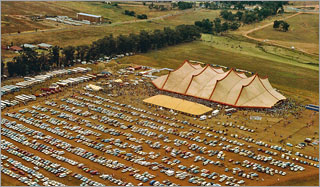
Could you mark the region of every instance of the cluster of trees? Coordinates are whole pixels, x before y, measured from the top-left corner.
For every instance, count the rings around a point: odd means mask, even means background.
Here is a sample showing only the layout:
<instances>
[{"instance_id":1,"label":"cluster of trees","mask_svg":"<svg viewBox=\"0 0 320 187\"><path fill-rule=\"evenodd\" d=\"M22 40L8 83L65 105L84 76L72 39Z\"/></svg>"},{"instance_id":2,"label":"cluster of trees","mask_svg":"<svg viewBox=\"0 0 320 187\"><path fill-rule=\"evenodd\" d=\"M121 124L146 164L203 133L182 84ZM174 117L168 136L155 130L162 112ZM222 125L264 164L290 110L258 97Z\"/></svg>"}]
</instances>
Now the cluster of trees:
<instances>
[{"instance_id":1,"label":"cluster of trees","mask_svg":"<svg viewBox=\"0 0 320 187\"><path fill-rule=\"evenodd\" d=\"M30 74L35 74L40 72L49 70L55 67L62 67L73 66L76 62L85 60L87 61L96 60L105 56L114 56L118 54L129 53L129 52L138 53L136 52L144 53L154 49L159 49L167 46L171 46L185 42L189 42L200 38L200 31L198 27L194 25L179 25L174 29L167 27L162 30L154 30L153 32L149 32L142 30L139 34L119 35L117 38L112 35L107 36L94 42L90 45L83 45L75 47L73 46L67 46L61 50L58 46L54 46L46 56L44 53L39 54L35 51L29 48L25 48L21 54L13 59L13 61L7 63L7 65L9 76L20 75L24 76Z\"/></svg>"},{"instance_id":2,"label":"cluster of trees","mask_svg":"<svg viewBox=\"0 0 320 187\"><path fill-rule=\"evenodd\" d=\"M183 10L193 8L193 6L196 4L192 2L186 2L180 1L177 3L172 3L172 8L174 8L178 7L178 9Z\"/></svg>"},{"instance_id":3,"label":"cluster of trees","mask_svg":"<svg viewBox=\"0 0 320 187\"><path fill-rule=\"evenodd\" d=\"M220 16L226 20L231 21L241 21L246 24L250 24L256 22L261 21L265 19L270 16L275 15L278 13L283 13L283 5L287 3L288 2L281 2L275 1L277 2L258 2L255 4L260 4L261 7L257 7L254 9L249 11L247 10L243 12L239 11L234 14L230 11L224 10L220 12ZM241 4L243 6L243 2L236 2ZM237 9L239 10L239 6Z\"/></svg>"},{"instance_id":4,"label":"cluster of trees","mask_svg":"<svg viewBox=\"0 0 320 187\"><path fill-rule=\"evenodd\" d=\"M169 9L167 8L163 5L154 5L153 2L148 6L150 10L151 9L154 9L162 11L165 11Z\"/></svg>"},{"instance_id":5,"label":"cluster of trees","mask_svg":"<svg viewBox=\"0 0 320 187\"><path fill-rule=\"evenodd\" d=\"M124 13L125 15L134 16L135 16L135 12L133 11L125 10Z\"/></svg>"},{"instance_id":6,"label":"cluster of trees","mask_svg":"<svg viewBox=\"0 0 320 187\"><path fill-rule=\"evenodd\" d=\"M220 12L220 16L224 19L230 21L236 21L234 20L240 21L242 20L243 12L239 11L236 13L234 14L230 11L224 10Z\"/></svg>"},{"instance_id":7,"label":"cluster of trees","mask_svg":"<svg viewBox=\"0 0 320 187\"><path fill-rule=\"evenodd\" d=\"M135 11L134 13L134 11L125 10L124 13L126 15L131 16L135 16ZM147 15L145 14L140 14L142 15L137 15L136 17L139 19L148 19Z\"/></svg>"},{"instance_id":8,"label":"cluster of trees","mask_svg":"<svg viewBox=\"0 0 320 187\"><path fill-rule=\"evenodd\" d=\"M137 15L137 18L140 19L148 19L147 15L145 14L140 14L142 15Z\"/></svg>"},{"instance_id":9,"label":"cluster of trees","mask_svg":"<svg viewBox=\"0 0 320 187\"><path fill-rule=\"evenodd\" d=\"M287 32L289 29L290 25L286 22L282 20L275 20L273 26L273 28L280 31Z\"/></svg>"},{"instance_id":10,"label":"cluster of trees","mask_svg":"<svg viewBox=\"0 0 320 187\"><path fill-rule=\"evenodd\" d=\"M229 9L240 10L244 10L246 5L250 6L253 6L258 5L266 7L276 7L280 5L283 5L288 4L288 1L271 2L259 1L216 1L214 2L202 2L200 3L200 7L206 8L209 9Z\"/></svg>"},{"instance_id":11,"label":"cluster of trees","mask_svg":"<svg viewBox=\"0 0 320 187\"><path fill-rule=\"evenodd\" d=\"M224 32L225 32L230 29L232 30L236 30L240 27L240 23L236 22L226 22L222 23L220 18L215 18L215 20L211 21L208 19L204 19L201 21L197 21L195 22L195 26L199 27L201 31L201 32L205 33L214 34L218 34Z\"/></svg>"},{"instance_id":12,"label":"cluster of trees","mask_svg":"<svg viewBox=\"0 0 320 187\"><path fill-rule=\"evenodd\" d=\"M7 65L9 76L20 75L34 74L38 73L42 71L46 71L50 69L55 66L60 66L59 61L59 56L60 48L57 46L55 46L50 50L48 55L43 54L45 53L38 54L36 51L29 48L24 48L23 52L18 56L14 57L12 62L8 62Z\"/></svg>"}]
</instances>

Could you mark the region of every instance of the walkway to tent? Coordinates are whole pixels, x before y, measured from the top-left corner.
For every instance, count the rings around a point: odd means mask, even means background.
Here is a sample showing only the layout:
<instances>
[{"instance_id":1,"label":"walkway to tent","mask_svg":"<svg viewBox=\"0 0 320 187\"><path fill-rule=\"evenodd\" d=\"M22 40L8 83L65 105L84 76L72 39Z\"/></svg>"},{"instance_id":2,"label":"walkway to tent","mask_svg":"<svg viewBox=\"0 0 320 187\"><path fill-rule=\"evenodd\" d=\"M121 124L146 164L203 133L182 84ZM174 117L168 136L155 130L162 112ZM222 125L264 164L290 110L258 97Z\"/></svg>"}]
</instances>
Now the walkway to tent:
<instances>
[{"instance_id":1,"label":"walkway to tent","mask_svg":"<svg viewBox=\"0 0 320 187\"><path fill-rule=\"evenodd\" d=\"M196 103L181 99L172 97L165 95L158 95L150 97L142 101L145 103L152 106L162 107L167 109L171 109L173 110L187 115L194 116L198 117L204 114L206 114L212 111L212 108L210 108L201 104Z\"/></svg>"}]
</instances>

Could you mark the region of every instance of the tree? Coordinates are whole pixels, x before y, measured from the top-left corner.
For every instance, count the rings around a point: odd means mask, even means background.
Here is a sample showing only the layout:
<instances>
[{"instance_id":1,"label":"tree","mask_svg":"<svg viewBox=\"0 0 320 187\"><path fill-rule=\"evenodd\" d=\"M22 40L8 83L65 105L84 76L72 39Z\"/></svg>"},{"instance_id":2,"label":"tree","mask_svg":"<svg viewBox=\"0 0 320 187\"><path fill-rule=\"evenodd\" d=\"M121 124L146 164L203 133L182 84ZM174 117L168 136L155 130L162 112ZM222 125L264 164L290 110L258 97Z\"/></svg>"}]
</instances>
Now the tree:
<instances>
[{"instance_id":1,"label":"tree","mask_svg":"<svg viewBox=\"0 0 320 187\"><path fill-rule=\"evenodd\" d=\"M125 10L124 13L125 15L134 16L135 16L135 12L133 11Z\"/></svg>"},{"instance_id":2,"label":"tree","mask_svg":"<svg viewBox=\"0 0 320 187\"><path fill-rule=\"evenodd\" d=\"M50 70L50 66L51 67L49 63L48 56L43 53L45 52L42 52L38 59L39 65L40 69L39 67L39 72L44 71Z\"/></svg>"},{"instance_id":3,"label":"tree","mask_svg":"<svg viewBox=\"0 0 320 187\"><path fill-rule=\"evenodd\" d=\"M150 48L151 50L151 47L150 36L148 32L144 30L143 30L141 31L140 32L139 37L138 48L140 52L144 53L148 51Z\"/></svg>"},{"instance_id":4,"label":"tree","mask_svg":"<svg viewBox=\"0 0 320 187\"><path fill-rule=\"evenodd\" d=\"M177 33L175 33L177 32L169 27L165 27L164 30L164 35L165 39L167 42L167 43L169 46L174 45L176 44L176 40L177 38L175 37Z\"/></svg>"},{"instance_id":5,"label":"tree","mask_svg":"<svg viewBox=\"0 0 320 187\"><path fill-rule=\"evenodd\" d=\"M138 46L139 36L133 33L130 33L129 38L128 36L129 48L131 52L137 52L138 50Z\"/></svg>"},{"instance_id":6,"label":"tree","mask_svg":"<svg viewBox=\"0 0 320 187\"><path fill-rule=\"evenodd\" d=\"M64 64L65 66L69 65L73 66L74 64L74 58L75 48L72 46L68 46L64 48L63 49L62 53L63 53L65 57L65 61Z\"/></svg>"},{"instance_id":7,"label":"tree","mask_svg":"<svg viewBox=\"0 0 320 187\"><path fill-rule=\"evenodd\" d=\"M285 33L286 32L288 31L290 26L287 22L283 21L282 25L282 29Z\"/></svg>"},{"instance_id":8,"label":"tree","mask_svg":"<svg viewBox=\"0 0 320 187\"><path fill-rule=\"evenodd\" d=\"M147 19L147 15L145 14L140 14L142 15L137 15L137 18L140 19Z\"/></svg>"},{"instance_id":9,"label":"tree","mask_svg":"<svg viewBox=\"0 0 320 187\"><path fill-rule=\"evenodd\" d=\"M82 61L84 60L85 56L89 49L89 46L87 45L80 45L82 46L77 46L76 51L77 49L77 59L80 59Z\"/></svg>"},{"instance_id":10,"label":"tree","mask_svg":"<svg viewBox=\"0 0 320 187\"><path fill-rule=\"evenodd\" d=\"M3 61L3 58L1 58L1 72L3 75L5 65Z\"/></svg>"},{"instance_id":11,"label":"tree","mask_svg":"<svg viewBox=\"0 0 320 187\"><path fill-rule=\"evenodd\" d=\"M177 4L178 8L181 10L189 9L193 7L193 3L191 2L187 2L179 1Z\"/></svg>"},{"instance_id":12,"label":"tree","mask_svg":"<svg viewBox=\"0 0 320 187\"><path fill-rule=\"evenodd\" d=\"M49 62L51 67L54 64L56 64L57 67L60 66L59 60L60 54L60 48L59 46L56 46L52 47L49 51Z\"/></svg>"},{"instance_id":13,"label":"tree","mask_svg":"<svg viewBox=\"0 0 320 187\"><path fill-rule=\"evenodd\" d=\"M235 17L238 19L236 20L241 20L242 18L243 12L238 11L235 15Z\"/></svg>"},{"instance_id":14,"label":"tree","mask_svg":"<svg viewBox=\"0 0 320 187\"><path fill-rule=\"evenodd\" d=\"M200 30L197 26L193 25L179 25L176 27L176 31L179 35L181 40L177 42L187 42L192 41L198 38L200 38L201 34L200 35Z\"/></svg>"},{"instance_id":15,"label":"tree","mask_svg":"<svg viewBox=\"0 0 320 187\"><path fill-rule=\"evenodd\" d=\"M13 62L7 62L7 66L8 72L10 77L14 76L16 73L16 69L17 71L16 66L17 65Z\"/></svg>"},{"instance_id":16,"label":"tree","mask_svg":"<svg viewBox=\"0 0 320 187\"><path fill-rule=\"evenodd\" d=\"M224 22L221 27L221 31L224 32L226 32L229 28L229 24L226 22Z\"/></svg>"},{"instance_id":17,"label":"tree","mask_svg":"<svg viewBox=\"0 0 320 187\"><path fill-rule=\"evenodd\" d=\"M280 26L281 21L275 20L273 26L274 29L278 29Z\"/></svg>"},{"instance_id":18,"label":"tree","mask_svg":"<svg viewBox=\"0 0 320 187\"><path fill-rule=\"evenodd\" d=\"M233 21L230 25L230 29L232 30L236 30L240 27L240 23L234 22Z\"/></svg>"},{"instance_id":19,"label":"tree","mask_svg":"<svg viewBox=\"0 0 320 187\"><path fill-rule=\"evenodd\" d=\"M195 25L199 27L203 33L212 33L213 24L210 20L209 22L209 19L204 19L201 21L197 21L196 20Z\"/></svg>"},{"instance_id":20,"label":"tree","mask_svg":"<svg viewBox=\"0 0 320 187\"><path fill-rule=\"evenodd\" d=\"M151 40L153 45L152 44L152 49L159 49L165 46L166 44L167 46L167 41L166 43L164 32L158 29L154 30L154 31L151 36Z\"/></svg>"},{"instance_id":21,"label":"tree","mask_svg":"<svg viewBox=\"0 0 320 187\"><path fill-rule=\"evenodd\" d=\"M19 75L25 75L31 73L37 73L41 71L40 67L41 65L39 61L38 54L36 51L30 48L24 48L24 49L21 55L17 60L19 68L21 68L21 71L19 69ZM25 71L26 72L21 72L23 71Z\"/></svg>"},{"instance_id":22,"label":"tree","mask_svg":"<svg viewBox=\"0 0 320 187\"><path fill-rule=\"evenodd\" d=\"M279 20L275 20L273 26L273 28L280 31L287 32L289 28L290 25L286 22L282 20L278 21Z\"/></svg>"},{"instance_id":23,"label":"tree","mask_svg":"<svg viewBox=\"0 0 320 187\"><path fill-rule=\"evenodd\" d=\"M120 34L117 38L116 42L116 46L117 52L118 54L122 54L128 52L130 52L129 46L128 37Z\"/></svg>"},{"instance_id":24,"label":"tree","mask_svg":"<svg viewBox=\"0 0 320 187\"><path fill-rule=\"evenodd\" d=\"M221 31L221 22L220 18L215 18L214 23L214 32L216 33L220 33Z\"/></svg>"}]
</instances>

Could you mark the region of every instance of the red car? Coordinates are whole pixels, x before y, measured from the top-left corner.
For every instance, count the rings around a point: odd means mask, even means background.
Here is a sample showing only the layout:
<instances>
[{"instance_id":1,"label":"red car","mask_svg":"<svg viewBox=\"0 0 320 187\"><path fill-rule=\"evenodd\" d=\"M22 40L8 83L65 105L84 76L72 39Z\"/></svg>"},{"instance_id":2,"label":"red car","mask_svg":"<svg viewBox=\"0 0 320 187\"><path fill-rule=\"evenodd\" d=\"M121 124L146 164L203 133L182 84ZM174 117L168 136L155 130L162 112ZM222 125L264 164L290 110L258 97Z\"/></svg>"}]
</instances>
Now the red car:
<instances>
[{"instance_id":1,"label":"red car","mask_svg":"<svg viewBox=\"0 0 320 187\"><path fill-rule=\"evenodd\" d=\"M15 171L19 170L17 168L13 167L11 167L11 170Z\"/></svg>"}]
</instances>

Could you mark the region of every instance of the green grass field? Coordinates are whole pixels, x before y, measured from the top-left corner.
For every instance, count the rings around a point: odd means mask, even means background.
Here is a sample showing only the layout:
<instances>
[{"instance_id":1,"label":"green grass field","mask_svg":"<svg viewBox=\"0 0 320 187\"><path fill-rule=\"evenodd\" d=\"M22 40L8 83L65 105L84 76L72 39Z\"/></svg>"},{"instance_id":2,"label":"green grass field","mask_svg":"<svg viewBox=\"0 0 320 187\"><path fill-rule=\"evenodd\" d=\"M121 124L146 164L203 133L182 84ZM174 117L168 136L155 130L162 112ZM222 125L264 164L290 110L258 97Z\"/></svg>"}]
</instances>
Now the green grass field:
<instances>
[{"instance_id":1,"label":"green grass field","mask_svg":"<svg viewBox=\"0 0 320 187\"><path fill-rule=\"evenodd\" d=\"M289 47L293 46L308 50L313 53L317 54L319 50L318 44L319 40L319 14L300 14L300 15L290 18L286 20L290 25L288 32L283 32L275 30L271 25L263 29L254 32L249 34L251 36L257 38L273 40L279 41Z\"/></svg>"},{"instance_id":2,"label":"green grass field","mask_svg":"<svg viewBox=\"0 0 320 187\"><path fill-rule=\"evenodd\" d=\"M256 42L251 41L251 42L246 41L246 39L242 37L236 37L232 35L226 34L227 37L208 35L210 34L203 34L201 39L206 42L205 44L219 49L226 50L238 53L257 57L282 63L293 65L310 69L314 70L318 70L319 58L299 52L284 48L274 46L270 45L263 45Z\"/></svg>"},{"instance_id":3,"label":"green grass field","mask_svg":"<svg viewBox=\"0 0 320 187\"><path fill-rule=\"evenodd\" d=\"M200 9L195 12L186 14L178 15L168 18L161 20L156 20L155 23L157 23L161 25L175 26L183 24L194 24L195 21L200 21L204 19L208 19L212 21L213 20L217 17L219 17L220 11L221 10L212 10Z\"/></svg>"},{"instance_id":4,"label":"green grass field","mask_svg":"<svg viewBox=\"0 0 320 187\"><path fill-rule=\"evenodd\" d=\"M148 6L145 6L140 3L138 4L129 2L125 4L121 4L117 7L101 2L83 2L61 1L55 2L39 2L35 3L31 2L6 2L2 3L2 10L1 14L2 16L1 22L2 20L2 33L17 33L18 29L20 32L29 31L34 31L35 28L42 29L46 29L57 28L56 22L50 21L44 21L36 22L31 20L26 16L36 15L67 16L72 18L76 18L76 13L82 12L99 15L103 16L106 19L111 20L112 23L120 22L124 21L137 20L136 17L129 16L124 14L125 10L135 11L136 15L144 13L149 17L147 18L152 18L172 13L180 12L177 10L172 10L162 11L154 9L149 9ZM14 15L21 16L19 17L11 17ZM76 30L77 30L77 27L70 27ZM166 6L170 5L168 2ZM25 15L26 17L20 17Z\"/></svg>"}]
</instances>

